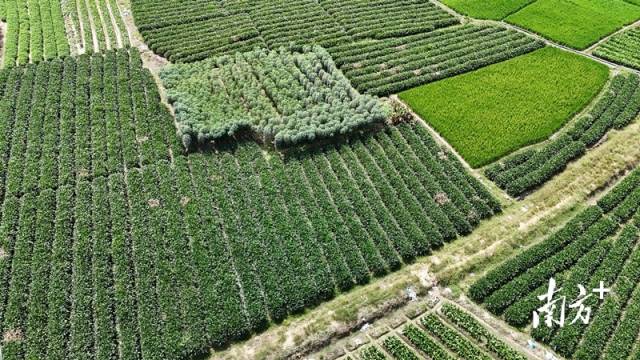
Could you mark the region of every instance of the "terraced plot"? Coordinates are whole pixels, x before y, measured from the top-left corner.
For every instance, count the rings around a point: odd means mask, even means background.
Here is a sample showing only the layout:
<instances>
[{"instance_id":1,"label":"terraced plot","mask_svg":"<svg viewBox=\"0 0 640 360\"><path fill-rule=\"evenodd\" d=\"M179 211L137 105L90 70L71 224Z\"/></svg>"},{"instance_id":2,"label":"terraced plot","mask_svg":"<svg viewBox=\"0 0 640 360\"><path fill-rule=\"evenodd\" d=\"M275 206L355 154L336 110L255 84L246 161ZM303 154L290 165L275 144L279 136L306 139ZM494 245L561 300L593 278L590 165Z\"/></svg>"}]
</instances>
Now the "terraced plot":
<instances>
[{"instance_id":1,"label":"terraced plot","mask_svg":"<svg viewBox=\"0 0 640 360\"><path fill-rule=\"evenodd\" d=\"M403 92L398 95L418 114L430 124L474 167L486 165L519 148L546 139L556 131L591 101L607 81L609 70L606 66L580 56L553 48L544 48L529 54L467 74L447 79Z\"/></svg>"},{"instance_id":2,"label":"terraced plot","mask_svg":"<svg viewBox=\"0 0 640 360\"><path fill-rule=\"evenodd\" d=\"M469 289L470 296L496 315L503 315L506 321L515 326L526 326L531 320L532 312L541 306L537 296L546 291L550 277L556 278L559 287L564 289L563 295L572 302L578 295L578 283L589 289L595 289L602 282L611 288L612 293L601 302L597 296L587 298L584 304L592 309L589 325L578 322L564 328L541 326L533 330L533 337L547 343L561 355L573 359L617 359L638 357L640 349L634 345L640 328L637 318L640 291L636 286L640 281L640 254L637 244L640 234L640 170L636 169L594 205L589 207L571 220L561 229L543 241L491 270ZM568 308L567 319L573 319L576 311Z\"/></svg>"},{"instance_id":3,"label":"terraced plot","mask_svg":"<svg viewBox=\"0 0 640 360\"><path fill-rule=\"evenodd\" d=\"M595 49L594 54L597 56L610 61L637 69L640 69L640 28L635 27L613 36Z\"/></svg>"},{"instance_id":4,"label":"terraced plot","mask_svg":"<svg viewBox=\"0 0 640 360\"><path fill-rule=\"evenodd\" d=\"M584 155L585 151L597 145L611 129L621 129L628 125L635 120L640 112L640 77L634 74L621 74L612 79L607 89L603 95L586 115L582 116L563 133L547 142L538 148L525 150L505 159L490 167L486 171L486 175L500 187L513 196L521 196L543 184L564 169L572 161Z\"/></svg>"}]
</instances>

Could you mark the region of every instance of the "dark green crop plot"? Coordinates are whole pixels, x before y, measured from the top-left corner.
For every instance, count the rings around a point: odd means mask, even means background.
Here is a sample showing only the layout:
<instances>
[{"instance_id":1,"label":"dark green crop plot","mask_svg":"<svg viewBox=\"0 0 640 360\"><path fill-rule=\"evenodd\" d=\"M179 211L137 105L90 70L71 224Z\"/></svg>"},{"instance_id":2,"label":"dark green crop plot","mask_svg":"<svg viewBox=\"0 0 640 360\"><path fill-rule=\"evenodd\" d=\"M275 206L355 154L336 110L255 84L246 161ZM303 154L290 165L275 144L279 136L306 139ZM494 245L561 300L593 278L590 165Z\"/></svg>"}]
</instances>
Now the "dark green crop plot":
<instances>
[{"instance_id":1,"label":"dark green crop plot","mask_svg":"<svg viewBox=\"0 0 640 360\"><path fill-rule=\"evenodd\" d=\"M403 124L309 152L278 153L261 149L255 142L239 142L211 153L182 154L168 111L163 107L149 72L143 71L136 52L120 50L106 54L58 60L0 72L2 91L3 170L0 221L0 321L4 358L84 359L88 357L131 359L170 359L187 357L250 335L352 287L395 270L460 235L469 233L480 221L500 211L499 203L470 175L418 125Z\"/></svg>"}]
</instances>

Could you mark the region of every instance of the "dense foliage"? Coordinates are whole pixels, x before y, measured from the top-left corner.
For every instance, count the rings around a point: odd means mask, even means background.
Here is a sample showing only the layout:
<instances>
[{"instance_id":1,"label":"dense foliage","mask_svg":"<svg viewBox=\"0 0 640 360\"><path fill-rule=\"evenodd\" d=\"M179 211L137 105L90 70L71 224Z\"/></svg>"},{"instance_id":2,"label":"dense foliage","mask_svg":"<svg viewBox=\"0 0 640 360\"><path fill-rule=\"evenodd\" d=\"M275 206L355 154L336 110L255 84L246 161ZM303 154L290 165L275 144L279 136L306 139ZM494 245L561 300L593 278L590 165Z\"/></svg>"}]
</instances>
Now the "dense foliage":
<instances>
[{"instance_id":1,"label":"dense foliage","mask_svg":"<svg viewBox=\"0 0 640 360\"><path fill-rule=\"evenodd\" d=\"M3 0L0 4L0 8L3 12L0 16L7 24L6 33L3 40L3 64L5 68L23 64L38 62L69 54L69 46L65 32L65 26L61 9L60 0Z\"/></svg>"},{"instance_id":2,"label":"dense foliage","mask_svg":"<svg viewBox=\"0 0 640 360\"><path fill-rule=\"evenodd\" d=\"M522 33L499 26L467 24L404 37L379 40L368 40L351 43L329 49L336 62L358 91L379 95L388 95L420 85L467 72L530 52L544 46L541 42L536 41Z\"/></svg>"},{"instance_id":3,"label":"dense foliage","mask_svg":"<svg viewBox=\"0 0 640 360\"><path fill-rule=\"evenodd\" d=\"M636 69L640 69L640 28L634 27L611 37L595 49L594 54L599 57L603 58L616 63L632 67Z\"/></svg>"},{"instance_id":4,"label":"dense foliage","mask_svg":"<svg viewBox=\"0 0 640 360\"><path fill-rule=\"evenodd\" d=\"M247 130L257 134L266 143L273 143L277 147L288 146L349 133L368 125L383 122L390 114L377 99L367 95L361 95L350 86L349 82L336 67L328 53L320 47L305 48L290 51L283 48L277 51L259 50L222 57L200 63L173 66L162 71L161 76L167 90L169 100L174 106L180 134L186 147L193 143L202 144L228 137Z\"/></svg>"},{"instance_id":5,"label":"dense foliage","mask_svg":"<svg viewBox=\"0 0 640 360\"><path fill-rule=\"evenodd\" d=\"M71 45L76 48L77 53L96 52L125 47L130 44L127 30L119 7L116 0L72 1L61 1L64 14L68 16L70 20L71 30L68 35ZM95 37L93 36L92 27L95 32Z\"/></svg>"},{"instance_id":6,"label":"dense foliage","mask_svg":"<svg viewBox=\"0 0 640 360\"><path fill-rule=\"evenodd\" d=\"M170 147L175 154L181 152L170 116L164 107L158 103L159 96L155 82L148 71L142 69L141 60L136 51L119 50L102 56L59 59L1 71L0 77L3 90L0 105L0 200L5 195L18 196L35 191L55 188L72 184L78 179L91 179L156 161L171 158Z\"/></svg>"},{"instance_id":7,"label":"dense foliage","mask_svg":"<svg viewBox=\"0 0 640 360\"><path fill-rule=\"evenodd\" d=\"M602 282L612 289L612 293L601 302L597 297L588 299L585 304L593 309L590 324L577 323L570 326L550 328L543 325L532 332L536 339L546 342L559 353L567 358L584 359L613 359L626 358L633 353L632 359L640 354L633 345L640 331L640 324L637 320L638 309L636 305L639 300L640 291L637 286L640 281L640 252L636 246L640 236L640 172L637 168L594 205L587 208L556 233L495 268L472 285L468 294L476 301L484 303L489 310L498 315L504 315L505 320L515 326L524 327L531 321L531 313L541 305L537 297L546 290L549 278L554 277L566 291L562 294L573 301L578 295L578 283L589 289L596 288ZM573 319L575 310L570 310L566 318Z\"/></svg>"},{"instance_id":8,"label":"dense foliage","mask_svg":"<svg viewBox=\"0 0 640 360\"><path fill-rule=\"evenodd\" d=\"M610 70L604 65L581 56L551 47L547 47L528 54L466 74L408 90L398 95L404 101L450 143L472 167L479 167L490 163L524 146L545 140L591 102L607 82Z\"/></svg>"},{"instance_id":9,"label":"dense foliage","mask_svg":"<svg viewBox=\"0 0 640 360\"><path fill-rule=\"evenodd\" d=\"M587 114L580 117L564 132L535 149L527 149L493 165L486 170L486 175L500 187L513 196L519 196L543 184L558 173L564 170L568 163L584 154L586 150L599 143L604 136L612 129L619 129L623 128L635 120L640 112L640 77L634 74L619 74L612 79L609 86Z\"/></svg>"}]
</instances>

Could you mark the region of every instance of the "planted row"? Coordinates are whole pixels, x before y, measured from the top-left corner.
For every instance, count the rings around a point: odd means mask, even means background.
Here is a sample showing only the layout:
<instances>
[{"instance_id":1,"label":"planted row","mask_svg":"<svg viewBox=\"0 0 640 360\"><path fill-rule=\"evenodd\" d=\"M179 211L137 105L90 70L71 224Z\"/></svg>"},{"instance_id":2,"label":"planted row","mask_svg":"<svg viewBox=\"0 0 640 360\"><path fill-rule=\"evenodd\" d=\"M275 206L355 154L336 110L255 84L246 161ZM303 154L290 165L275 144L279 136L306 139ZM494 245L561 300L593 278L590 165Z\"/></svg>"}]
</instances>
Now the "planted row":
<instances>
[{"instance_id":1,"label":"planted row","mask_svg":"<svg viewBox=\"0 0 640 360\"><path fill-rule=\"evenodd\" d=\"M621 354L630 354L640 327L625 316L637 312L631 300L637 293L636 287L639 274L637 242L640 238L637 223L640 212L640 184L638 180L639 170L634 170L593 206L582 212L551 237L492 270L471 286L470 294L474 300L485 303L488 309L498 315L504 313L506 321L515 326L524 327L530 323L532 313L542 305L537 296L547 291L549 278L555 278L567 299L571 301L579 297L578 285L583 285L587 289L596 289L602 282L612 291L603 300L596 295L587 299L585 303L591 310L589 324L576 323L562 327L548 327L543 324L532 331L533 337L548 344L563 357L581 359L616 358ZM568 309L567 319L574 319L575 310Z\"/></svg>"},{"instance_id":2,"label":"planted row","mask_svg":"<svg viewBox=\"0 0 640 360\"><path fill-rule=\"evenodd\" d=\"M69 33L69 42L76 52L82 54L109 50L126 47L130 45L128 33L122 14L116 0L99 0L97 1L66 1L62 2L63 11L71 19L70 24L72 29Z\"/></svg>"},{"instance_id":3,"label":"planted row","mask_svg":"<svg viewBox=\"0 0 640 360\"><path fill-rule=\"evenodd\" d=\"M0 131L3 135L0 141L0 166L3 170L0 179L0 198L6 193L18 196L27 193L73 183L78 179L95 178L122 171L126 167L136 167L170 157L170 148L177 154L181 152L171 121L171 116L160 102L156 85L151 75L143 69L139 55L133 51L121 50L91 57L85 55L75 58L68 57L1 71L6 81L0 104L0 110L3 115L0 121Z\"/></svg>"},{"instance_id":4,"label":"planted row","mask_svg":"<svg viewBox=\"0 0 640 360\"><path fill-rule=\"evenodd\" d=\"M7 27L6 33L3 40L3 64L5 68L52 59L56 57L66 56L70 53L69 44L66 37L65 28L61 7L59 0L28 0L24 1L12 0L7 0L3 2Z\"/></svg>"},{"instance_id":5,"label":"planted row","mask_svg":"<svg viewBox=\"0 0 640 360\"><path fill-rule=\"evenodd\" d=\"M413 87L470 71L520 55L541 48L543 44L521 33L498 26L486 25L460 25L419 34L373 41L369 40L349 43L330 49L330 52L345 75L359 91L382 96L399 92Z\"/></svg>"},{"instance_id":6,"label":"planted row","mask_svg":"<svg viewBox=\"0 0 640 360\"><path fill-rule=\"evenodd\" d=\"M72 152L74 161L103 170L104 176L78 176L51 188L34 188L21 194L10 191L4 198L0 223L2 256L0 264L0 328L6 340L2 352L9 358L72 358L173 359L193 356L261 331L271 323L300 312L370 279L390 272L459 234L449 221L448 210L464 211L455 203L425 201L434 196L454 198L445 191L456 191L464 208L475 208L465 194L477 194L477 179L452 180L459 171L452 158L432 166L441 150L408 123L390 130L310 152L290 152L285 155L263 150L254 142L232 142L203 153L146 159L143 163L110 173L109 151L90 154ZM111 107L90 106L94 94L105 104L111 88L120 84L103 76L118 70L118 61L111 65L108 55L98 60L80 57L75 74L103 74L97 79L78 80L76 88L89 89L89 97L79 90L74 93L85 105L73 134L86 137L85 147L111 149L109 142L101 144L92 120L99 114L106 131ZM158 98L143 90L141 96L131 96L133 119L146 116L136 106L150 106ZM31 66L28 81L33 84L45 78L44 67ZM54 74L65 73L69 60L59 66ZM411 133L411 145L403 139ZM427 188L451 182L447 187ZM67 87L63 76L59 87ZM410 165L399 153L410 157Z\"/></svg>"}]
</instances>

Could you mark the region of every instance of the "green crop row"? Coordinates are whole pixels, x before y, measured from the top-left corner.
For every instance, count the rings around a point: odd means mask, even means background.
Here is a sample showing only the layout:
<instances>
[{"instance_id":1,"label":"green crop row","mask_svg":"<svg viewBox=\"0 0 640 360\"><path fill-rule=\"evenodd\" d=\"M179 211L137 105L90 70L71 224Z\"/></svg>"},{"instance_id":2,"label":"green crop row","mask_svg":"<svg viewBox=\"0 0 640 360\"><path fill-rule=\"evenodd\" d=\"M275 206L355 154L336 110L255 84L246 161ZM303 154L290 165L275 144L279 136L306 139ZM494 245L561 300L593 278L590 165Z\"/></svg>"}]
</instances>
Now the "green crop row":
<instances>
[{"instance_id":1,"label":"green crop row","mask_svg":"<svg viewBox=\"0 0 640 360\"><path fill-rule=\"evenodd\" d=\"M65 32L65 27L59 0L5 0L4 7L7 26L7 31L4 35L3 44L4 49L3 64L5 68L52 59L56 57L68 55L70 51Z\"/></svg>"},{"instance_id":2,"label":"green crop row","mask_svg":"<svg viewBox=\"0 0 640 360\"><path fill-rule=\"evenodd\" d=\"M442 307L442 313L447 320L463 330L479 343L484 344L489 351L497 355L500 359L507 360L526 360L526 357L520 354L494 335L473 317L456 306L446 302Z\"/></svg>"},{"instance_id":3,"label":"green crop row","mask_svg":"<svg viewBox=\"0 0 640 360\"><path fill-rule=\"evenodd\" d=\"M610 61L635 68L640 70L640 56L638 55L640 50L640 28L634 27L613 36L597 47L594 52L595 55Z\"/></svg>"},{"instance_id":4,"label":"green crop row","mask_svg":"<svg viewBox=\"0 0 640 360\"><path fill-rule=\"evenodd\" d=\"M329 48L350 43L354 39L397 37L427 32L459 23L455 18L433 4L419 0L404 0L400 2L387 0L378 0L374 3L361 1L360 2L295 0L284 3L269 1L208 1L196 0L182 1L134 0L132 6L136 24L152 50L174 62L192 62L214 56L231 54L237 51L247 51L256 46L267 47L274 50L282 46L288 46L292 43L299 45L319 45ZM215 28L215 32L209 30Z\"/></svg>"},{"instance_id":5,"label":"green crop row","mask_svg":"<svg viewBox=\"0 0 640 360\"><path fill-rule=\"evenodd\" d=\"M541 304L537 296L546 291L548 279L554 277L563 291L562 295L571 302L579 296L578 285L583 285L587 290L596 288L602 283L613 291L601 301L596 294L584 303L592 310L589 325L578 323L551 328L542 325L532 331L533 337L548 344L563 357L579 359L614 358L621 353L630 355L634 340L640 330L640 326L626 317L628 311L631 315L638 311L630 300L635 294L639 269L637 244L639 231L636 223L640 209L640 184L638 180L639 170L634 170L598 201L596 205L585 210L552 236L492 270L470 287L470 294L474 300L484 303L490 311L499 315L504 312L505 319L514 326L525 327L531 320L531 315ZM572 321L576 314L571 309L567 315L568 321Z\"/></svg>"},{"instance_id":6,"label":"green crop row","mask_svg":"<svg viewBox=\"0 0 640 360\"><path fill-rule=\"evenodd\" d=\"M437 30L429 33L381 40L375 42L365 41L348 44L330 49L330 51L345 74L359 91L376 95L388 95L413 87L470 71L538 49L542 44L520 33L497 26L479 25L462 25Z\"/></svg>"},{"instance_id":7,"label":"green crop row","mask_svg":"<svg viewBox=\"0 0 640 360\"><path fill-rule=\"evenodd\" d=\"M394 336L391 336L384 339L382 343L383 346L388 353L392 355L394 359L401 360L419 360L420 358L411 351L409 347L402 342L399 338Z\"/></svg>"},{"instance_id":8,"label":"green crop row","mask_svg":"<svg viewBox=\"0 0 640 360\"><path fill-rule=\"evenodd\" d=\"M5 87L0 103L0 111L3 115L0 125L0 149L3 154L0 158L0 198L6 194L19 195L72 183L79 178L94 178L122 171L126 166L130 168L154 162L158 159L170 159L169 147L177 154L180 150L168 112L160 102L154 80L148 72L142 69L141 61L136 52L122 50L92 57L86 56L54 60L1 71Z\"/></svg>"},{"instance_id":9,"label":"green crop row","mask_svg":"<svg viewBox=\"0 0 640 360\"><path fill-rule=\"evenodd\" d=\"M623 128L633 121L640 112L640 78L635 75L623 75L612 78L610 86L588 114L578 119L568 132L550 141L537 150L527 150L497 163L486 170L486 175L500 187L512 196L520 196L538 187L566 168L567 164L583 155L587 149L597 144L609 130Z\"/></svg>"},{"instance_id":10,"label":"green crop row","mask_svg":"<svg viewBox=\"0 0 640 360\"><path fill-rule=\"evenodd\" d=\"M485 353L476 345L471 341L455 330L447 325L434 314L429 314L421 319L421 323L428 332L431 335L437 338L448 348L454 353L463 359L476 360L489 360L492 358Z\"/></svg>"}]
</instances>

